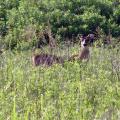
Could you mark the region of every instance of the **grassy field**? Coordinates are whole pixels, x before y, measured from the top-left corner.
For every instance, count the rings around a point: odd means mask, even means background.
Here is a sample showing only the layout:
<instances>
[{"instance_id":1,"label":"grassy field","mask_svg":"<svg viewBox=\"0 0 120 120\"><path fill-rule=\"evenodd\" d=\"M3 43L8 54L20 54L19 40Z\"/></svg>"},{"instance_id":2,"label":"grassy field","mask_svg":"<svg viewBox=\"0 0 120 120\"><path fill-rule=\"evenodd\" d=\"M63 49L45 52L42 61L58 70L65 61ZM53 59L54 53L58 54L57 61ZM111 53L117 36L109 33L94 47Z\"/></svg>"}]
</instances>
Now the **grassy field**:
<instances>
[{"instance_id":1,"label":"grassy field","mask_svg":"<svg viewBox=\"0 0 120 120\"><path fill-rule=\"evenodd\" d=\"M32 66L31 61L31 55L32 55L31 51L25 51L21 52L15 51L5 51L0 57L0 120L120 120L120 53L117 49L99 48L94 48L90 48L91 52L91 57L88 63L82 62L84 63L76 62L78 61L72 62L65 62L64 67L56 64L49 68L40 66L36 67ZM67 49L60 50L59 55L65 56L65 55L69 50L70 54L78 52L78 46Z\"/></svg>"}]
</instances>

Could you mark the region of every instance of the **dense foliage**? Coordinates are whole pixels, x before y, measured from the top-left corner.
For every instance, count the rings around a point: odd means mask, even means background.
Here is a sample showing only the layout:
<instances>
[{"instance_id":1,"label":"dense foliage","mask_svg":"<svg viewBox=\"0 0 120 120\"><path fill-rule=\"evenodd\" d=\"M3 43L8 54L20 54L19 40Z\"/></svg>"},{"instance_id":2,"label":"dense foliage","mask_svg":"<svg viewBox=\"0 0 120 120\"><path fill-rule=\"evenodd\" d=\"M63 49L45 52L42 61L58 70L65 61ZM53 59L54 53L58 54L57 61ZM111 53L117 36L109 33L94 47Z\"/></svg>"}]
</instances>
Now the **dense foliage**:
<instances>
[{"instance_id":1,"label":"dense foliage","mask_svg":"<svg viewBox=\"0 0 120 120\"><path fill-rule=\"evenodd\" d=\"M14 52L8 51L4 52L0 58L0 103L0 119L3 120L106 120L104 119L113 120L120 120L120 55L117 49L112 50L100 48L92 48L92 51L90 60L88 63L82 62L84 63L74 62L66 62L63 67L57 64L50 67L41 67L43 66L36 67L32 67L30 59L31 51L17 53L15 50ZM73 47L69 49L72 54L78 51L78 46ZM62 53L62 55L66 54L66 46L63 50L58 52L57 55Z\"/></svg>"},{"instance_id":2,"label":"dense foliage","mask_svg":"<svg viewBox=\"0 0 120 120\"><path fill-rule=\"evenodd\" d=\"M120 57L119 44L120 28L120 5L112 0L41 0L0 0L0 120L104 120L102 119L111 120L120 120ZM31 57L34 52L41 52L40 48L33 52L30 48L43 39L43 34L47 29L49 25L56 40L60 40L60 44L53 51L55 55L67 58L72 55L78 53L80 46L79 44L62 44L61 41L70 40L72 37L77 39L77 34L83 34L94 33L97 27L102 37L99 38L100 42L95 41L95 47L90 47L90 60L87 62L76 61L72 62L66 60L63 66L56 64L50 67L40 66L36 67L32 65ZM101 46L100 43L104 35L110 33L112 34L114 43L109 46ZM49 46L45 46L41 49L46 53L50 53ZM3 48L9 49L7 51ZM15 49L12 52L11 49Z\"/></svg>"},{"instance_id":3,"label":"dense foliage","mask_svg":"<svg viewBox=\"0 0 120 120\"><path fill-rule=\"evenodd\" d=\"M64 0L60 1L54 0L8 0L1 0L0 3L0 35L4 38L3 42L4 40L5 45L10 46L13 48L17 46L17 44L21 43L25 40L27 35L27 41L29 35L32 41L36 40L36 35L33 33L37 30L40 31L44 29L47 25L48 20L50 22L52 31L55 35L63 38L68 37L77 36L77 34L87 34L95 31L95 29L99 26L101 27L106 34L108 34L108 31L111 30L111 34L117 38L120 34L120 6L115 2L108 0L104 1L100 0L85 0L87 1L79 0Z\"/></svg>"}]
</instances>

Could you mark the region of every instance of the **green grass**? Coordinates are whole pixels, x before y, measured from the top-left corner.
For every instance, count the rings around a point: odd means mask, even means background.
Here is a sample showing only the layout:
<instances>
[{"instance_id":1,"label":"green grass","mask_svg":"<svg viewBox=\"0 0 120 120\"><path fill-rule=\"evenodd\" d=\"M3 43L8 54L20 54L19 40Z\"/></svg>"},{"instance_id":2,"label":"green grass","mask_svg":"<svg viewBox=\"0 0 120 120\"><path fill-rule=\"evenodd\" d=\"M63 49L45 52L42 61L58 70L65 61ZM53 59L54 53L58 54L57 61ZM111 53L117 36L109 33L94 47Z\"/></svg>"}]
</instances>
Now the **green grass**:
<instances>
[{"instance_id":1,"label":"green grass","mask_svg":"<svg viewBox=\"0 0 120 120\"><path fill-rule=\"evenodd\" d=\"M74 62L65 62L64 67L56 64L49 68L40 66L36 67L32 66L31 61L31 51L16 52L6 51L0 56L0 120L99 120L103 118L111 117L112 120L119 120L120 118L120 57L120 53L117 53L116 49L91 48L91 57L88 63L82 62L84 63ZM78 47L70 48L70 54L78 52ZM61 55L64 56L67 50L61 50Z\"/></svg>"}]
</instances>

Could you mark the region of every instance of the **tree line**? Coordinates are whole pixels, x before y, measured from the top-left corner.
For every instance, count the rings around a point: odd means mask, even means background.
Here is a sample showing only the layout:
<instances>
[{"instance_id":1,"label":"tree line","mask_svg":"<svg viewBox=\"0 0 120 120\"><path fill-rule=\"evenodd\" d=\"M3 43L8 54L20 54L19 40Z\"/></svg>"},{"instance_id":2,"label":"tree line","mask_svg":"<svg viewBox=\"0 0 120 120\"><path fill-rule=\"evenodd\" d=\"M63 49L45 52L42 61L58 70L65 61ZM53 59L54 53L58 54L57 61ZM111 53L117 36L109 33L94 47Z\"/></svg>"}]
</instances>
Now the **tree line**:
<instances>
[{"instance_id":1,"label":"tree line","mask_svg":"<svg viewBox=\"0 0 120 120\"><path fill-rule=\"evenodd\" d=\"M109 34L109 30L110 31L113 37L119 37L120 35L120 8L119 1L107 0L61 0L63 1L55 0L8 0L1 0L0 3L0 34L2 43L3 43L8 47L14 48L15 47L19 44L23 45L26 41L30 43L31 47L35 42L38 37L36 34L36 30L38 34L42 32L40 31L45 31L49 20L49 22L51 26L51 30L55 37L57 37L60 41L67 37L70 38L73 36L77 36L79 34L86 34L93 33L96 29L98 26L103 30L104 34ZM41 33L39 37L42 37Z\"/></svg>"}]
</instances>

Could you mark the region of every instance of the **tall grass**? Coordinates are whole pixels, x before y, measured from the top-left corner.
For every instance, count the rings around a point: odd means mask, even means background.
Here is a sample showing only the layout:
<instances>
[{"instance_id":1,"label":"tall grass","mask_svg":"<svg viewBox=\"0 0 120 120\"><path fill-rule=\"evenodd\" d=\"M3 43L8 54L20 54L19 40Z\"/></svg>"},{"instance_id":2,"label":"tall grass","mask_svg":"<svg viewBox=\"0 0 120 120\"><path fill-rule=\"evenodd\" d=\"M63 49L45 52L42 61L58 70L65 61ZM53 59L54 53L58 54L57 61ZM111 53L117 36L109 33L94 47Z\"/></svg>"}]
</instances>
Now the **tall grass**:
<instances>
[{"instance_id":1,"label":"tall grass","mask_svg":"<svg viewBox=\"0 0 120 120\"><path fill-rule=\"evenodd\" d=\"M3 120L101 120L105 119L112 120L119 120L120 116L120 57L120 53L116 49L100 48L91 48L91 57L88 63L83 62L81 63L76 61L74 62L65 62L63 67L60 65L54 65L51 67L44 67L40 66L38 67L33 67L31 63L31 51L17 52L5 51L0 57L0 119ZM75 53L78 49L78 47L72 47L70 50L70 54ZM60 54L64 56L67 50L64 49Z\"/></svg>"}]
</instances>

